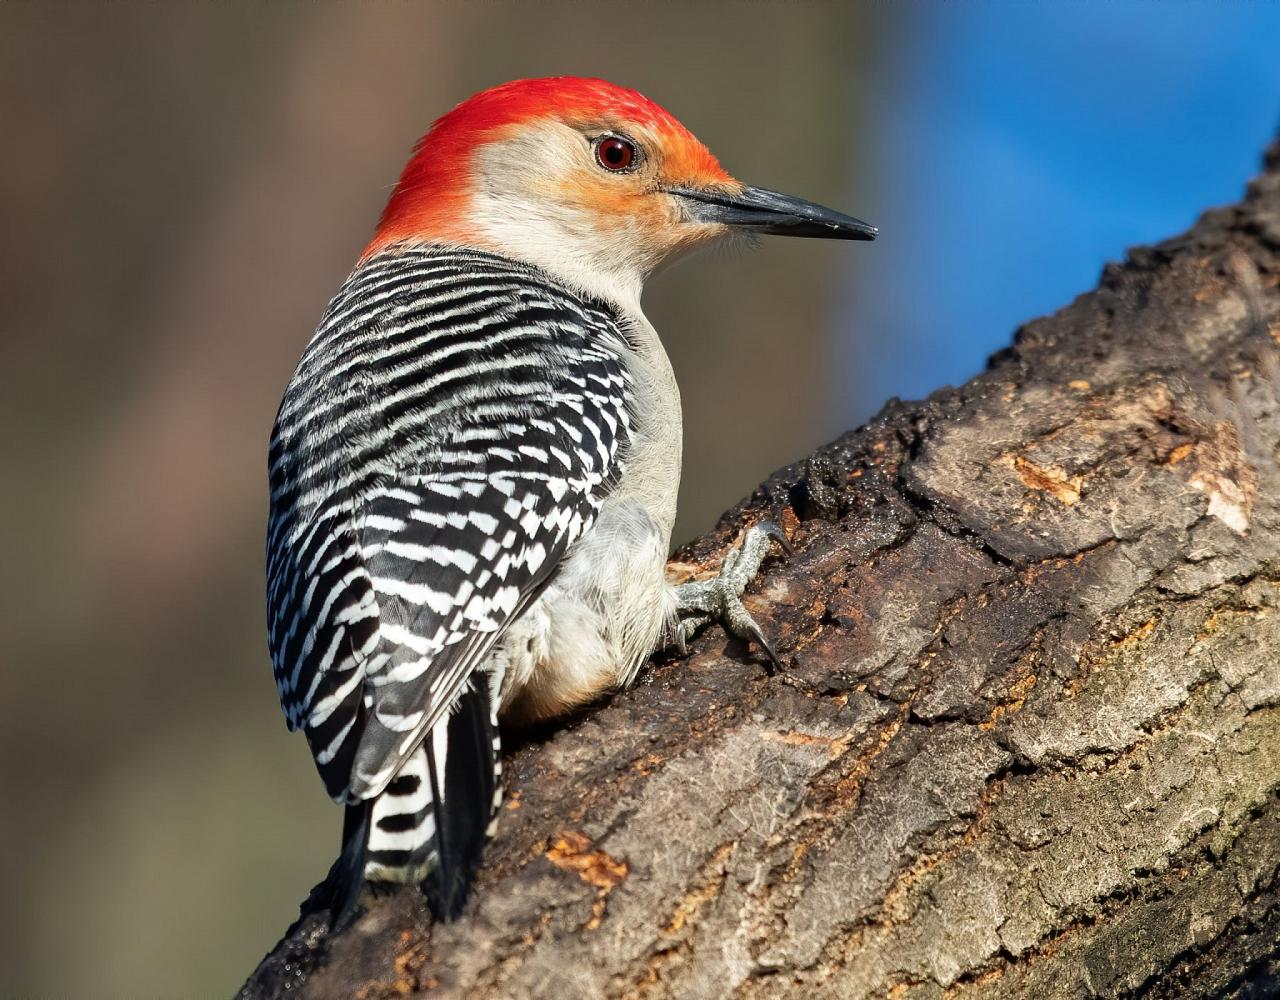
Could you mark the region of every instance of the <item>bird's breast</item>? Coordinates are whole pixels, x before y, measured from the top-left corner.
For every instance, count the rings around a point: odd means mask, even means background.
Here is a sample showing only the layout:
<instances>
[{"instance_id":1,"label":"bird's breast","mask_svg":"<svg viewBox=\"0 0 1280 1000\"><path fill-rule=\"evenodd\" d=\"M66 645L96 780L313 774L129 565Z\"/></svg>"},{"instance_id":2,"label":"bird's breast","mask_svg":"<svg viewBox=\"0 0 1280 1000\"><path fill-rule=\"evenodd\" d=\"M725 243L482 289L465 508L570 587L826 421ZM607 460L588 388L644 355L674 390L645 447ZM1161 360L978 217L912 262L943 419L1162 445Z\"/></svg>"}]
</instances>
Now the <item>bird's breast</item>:
<instances>
[{"instance_id":1,"label":"bird's breast","mask_svg":"<svg viewBox=\"0 0 1280 1000\"><path fill-rule=\"evenodd\" d=\"M641 314L630 319L634 348L625 359L633 384L633 435L626 453L624 470L609 500L622 504L636 504L647 512L659 529L665 556L675 518L682 459L682 413L680 393L670 361L655 330Z\"/></svg>"},{"instance_id":2,"label":"bird's breast","mask_svg":"<svg viewBox=\"0 0 1280 1000\"><path fill-rule=\"evenodd\" d=\"M606 501L595 524L571 550L560 572L529 610L510 626L488 668L502 673L507 717L521 722L554 718L590 701L606 691L629 683L641 663L655 649L668 617L674 613L673 593L664 576L670 529L662 530L645 509L633 502L617 498L616 492Z\"/></svg>"}]
</instances>

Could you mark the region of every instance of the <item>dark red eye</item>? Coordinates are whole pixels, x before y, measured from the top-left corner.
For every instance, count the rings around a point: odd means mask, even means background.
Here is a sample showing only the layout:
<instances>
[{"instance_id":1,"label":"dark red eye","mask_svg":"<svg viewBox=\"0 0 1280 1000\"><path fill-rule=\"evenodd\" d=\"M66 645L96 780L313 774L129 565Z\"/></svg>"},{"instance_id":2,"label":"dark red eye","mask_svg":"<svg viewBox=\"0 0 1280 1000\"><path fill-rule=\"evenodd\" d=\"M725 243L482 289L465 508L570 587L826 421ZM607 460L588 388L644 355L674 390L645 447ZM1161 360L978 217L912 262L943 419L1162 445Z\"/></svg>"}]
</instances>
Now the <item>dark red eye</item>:
<instances>
[{"instance_id":1,"label":"dark red eye","mask_svg":"<svg viewBox=\"0 0 1280 1000\"><path fill-rule=\"evenodd\" d=\"M614 136L606 136L596 140L595 149L597 162L607 170L619 172L629 169L637 159L637 151L635 145L628 140Z\"/></svg>"}]
</instances>

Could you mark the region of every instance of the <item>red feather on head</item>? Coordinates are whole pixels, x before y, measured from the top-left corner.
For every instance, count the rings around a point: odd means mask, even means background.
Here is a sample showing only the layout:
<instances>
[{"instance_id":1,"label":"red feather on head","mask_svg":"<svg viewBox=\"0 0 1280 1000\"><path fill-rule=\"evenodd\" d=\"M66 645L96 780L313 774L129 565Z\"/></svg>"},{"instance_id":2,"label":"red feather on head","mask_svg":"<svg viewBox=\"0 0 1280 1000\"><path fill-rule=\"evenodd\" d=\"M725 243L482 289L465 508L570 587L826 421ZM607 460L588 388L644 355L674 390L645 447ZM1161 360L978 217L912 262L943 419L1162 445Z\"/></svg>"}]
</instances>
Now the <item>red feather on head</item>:
<instances>
[{"instance_id":1,"label":"red feather on head","mask_svg":"<svg viewBox=\"0 0 1280 1000\"><path fill-rule=\"evenodd\" d=\"M667 137L670 145L694 160L688 168L710 178L731 180L715 158L671 113L636 91L596 78L566 76L512 81L475 94L436 120L429 132L419 140L383 212L374 237L362 256L366 259L385 247L403 240L430 237L448 239L456 221L465 218L471 185L471 158L477 148L508 126L552 115L566 121L587 122L604 119L620 119L653 129Z\"/></svg>"}]
</instances>

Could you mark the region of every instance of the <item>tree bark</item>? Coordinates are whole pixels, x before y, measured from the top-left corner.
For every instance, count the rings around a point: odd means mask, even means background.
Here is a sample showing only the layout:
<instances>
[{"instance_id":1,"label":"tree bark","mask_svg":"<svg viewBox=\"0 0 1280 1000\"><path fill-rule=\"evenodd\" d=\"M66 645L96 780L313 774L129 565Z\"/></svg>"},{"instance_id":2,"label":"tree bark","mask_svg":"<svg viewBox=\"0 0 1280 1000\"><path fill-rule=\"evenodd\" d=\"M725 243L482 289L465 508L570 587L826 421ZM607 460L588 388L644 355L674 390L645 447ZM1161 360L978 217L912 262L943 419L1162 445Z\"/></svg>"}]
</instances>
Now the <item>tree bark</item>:
<instances>
[{"instance_id":1,"label":"tree bark","mask_svg":"<svg viewBox=\"0 0 1280 1000\"><path fill-rule=\"evenodd\" d=\"M1207 213L1190 232L1106 267L1098 288L1053 316L1029 323L978 378L914 404L891 401L874 421L774 476L679 557L676 570L708 572L744 526L769 515L792 536L795 553L767 562L747 605L779 648L786 670L771 674L758 652L709 627L684 659L659 659L635 688L531 739L509 755L502 821L463 919L433 928L414 892L385 899L345 934L330 937L316 899L244 986L243 998L390 996L617 998L1257 997L1280 994L1280 296L1280 142L1241 204Z\"/></svg>"}]
</instances>

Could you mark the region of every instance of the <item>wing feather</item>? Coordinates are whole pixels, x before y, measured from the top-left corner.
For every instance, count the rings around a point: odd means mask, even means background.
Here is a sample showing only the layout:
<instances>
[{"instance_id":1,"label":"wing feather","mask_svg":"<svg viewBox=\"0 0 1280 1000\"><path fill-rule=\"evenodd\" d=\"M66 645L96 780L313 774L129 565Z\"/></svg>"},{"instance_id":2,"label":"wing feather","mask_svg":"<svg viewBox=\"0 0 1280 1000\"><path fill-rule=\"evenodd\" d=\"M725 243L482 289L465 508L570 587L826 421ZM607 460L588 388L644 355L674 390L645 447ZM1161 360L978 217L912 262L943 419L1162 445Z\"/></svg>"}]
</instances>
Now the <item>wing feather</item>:
<instances>
[{"instance_id":1,"label":"wing feather","mask_svg":"<svg viewBox=\"0 0 1280 1000\"><path fill-rule=\"evenodd\" d=\"M590 526L625 462L630 436L630 388L624 329L609 307L582 299L531 268L473 251L419 249L382 256L356 272L334 300L290 384L273 433L271 456L272 506L268 529L268 626L276 678L289 727L303 728L331 796L351 803L378 794L453 702L507 628L554 577L568 549Z\"/></svg>"}]
</instances>

